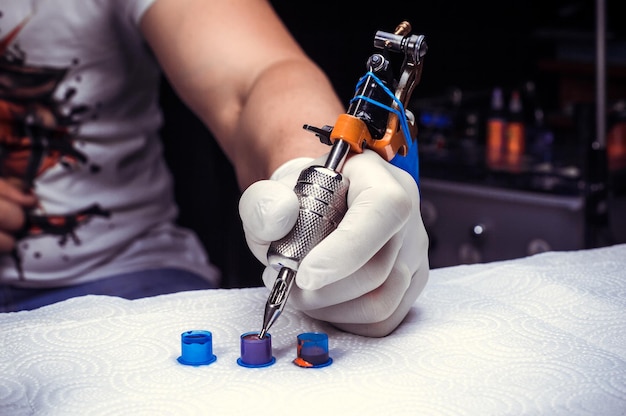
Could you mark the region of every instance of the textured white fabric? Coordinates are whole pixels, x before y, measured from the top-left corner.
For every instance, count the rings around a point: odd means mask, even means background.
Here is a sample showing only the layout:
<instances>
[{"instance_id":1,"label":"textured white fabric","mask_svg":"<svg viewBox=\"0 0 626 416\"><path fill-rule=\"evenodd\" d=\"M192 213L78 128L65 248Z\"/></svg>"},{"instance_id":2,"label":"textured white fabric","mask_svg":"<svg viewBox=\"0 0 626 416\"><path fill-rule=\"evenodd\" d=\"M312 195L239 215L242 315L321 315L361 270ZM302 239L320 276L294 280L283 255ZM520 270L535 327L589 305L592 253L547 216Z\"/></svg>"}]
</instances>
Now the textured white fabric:
<instances>
[{"instance_id":1,"label":"textured white fabric","mask_svg":"<svg viewBox=\"0 0 626 416\"><path fill-rule=\"evenodd\" d=\"M626 404L626 244L575 252L545 253L523 259L432 270L429 282L403 324L386 338L368 338L343 333L287 307L272 329L274 365L253 370L235 364L240 355L239 335L259 328L268 289L262 288L188 292L133 301L93 296L73 299L34 311L0 314L0 415L242 415L511 415L625 415ZM213 332L213 351L218 360L209 366L185 367L175 360L181 353L180 334L190 329L204 329ZM291 362L296 355L296 335L311 331L327 332L332 365L317 369L302 369Z\"/></svg>"}]
</instances>

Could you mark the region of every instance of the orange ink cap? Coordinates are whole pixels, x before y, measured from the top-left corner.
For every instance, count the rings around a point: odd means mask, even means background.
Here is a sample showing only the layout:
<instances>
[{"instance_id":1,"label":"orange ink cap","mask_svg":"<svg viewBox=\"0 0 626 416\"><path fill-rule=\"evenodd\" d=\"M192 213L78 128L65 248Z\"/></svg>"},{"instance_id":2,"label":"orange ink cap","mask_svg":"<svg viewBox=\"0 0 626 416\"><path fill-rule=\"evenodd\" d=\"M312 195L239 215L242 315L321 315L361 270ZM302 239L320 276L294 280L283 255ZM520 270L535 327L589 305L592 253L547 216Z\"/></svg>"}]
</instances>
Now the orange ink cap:
<instances>
[{"instance_id":1,"label":"orange ink cap","mask_svg":"<svg viewBox=\"0 0 626 416\"><path fill-rule=\"evenodd\" d=\"M304 368L319 368L327 366L331 364L333 360L329 355L328 340L328 335L324 333L309 332L300 334L297 337L297 358L293 360L293 363Z\"/></svg>"}]
</instances>

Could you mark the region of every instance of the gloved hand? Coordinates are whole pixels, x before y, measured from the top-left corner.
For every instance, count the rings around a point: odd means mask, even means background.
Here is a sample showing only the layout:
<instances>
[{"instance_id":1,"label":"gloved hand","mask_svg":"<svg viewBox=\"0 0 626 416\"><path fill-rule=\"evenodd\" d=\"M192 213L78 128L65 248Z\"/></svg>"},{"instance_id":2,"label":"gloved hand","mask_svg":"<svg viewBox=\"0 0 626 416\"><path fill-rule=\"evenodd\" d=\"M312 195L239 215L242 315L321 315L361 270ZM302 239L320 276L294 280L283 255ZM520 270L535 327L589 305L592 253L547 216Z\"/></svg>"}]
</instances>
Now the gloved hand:
<instances>
[{"instance_id":1,"label":"gloved hand","mask_svg":"<svg viewBox=\"0 0 626 416\"><path fill-rule=\"evenodd\" d=\"M429 272L428 253L428 238L421 219L419 193L414 179L406 172L388 163L370 149L361 154L350 155L341 172L350 182L348 193L348 210L337 228L305 256L297 270L296 281L288 300L290 305L312 317L329 322L341 329L360 335L379 337L389 334L400 324L426 284ZM279 168L270 179L257 182L246 189L240 200L239 209L247 242L254 255L267 266L267 252L270 243L286 235L293 227L298 216L299 204L293 189L301 170L310 165L323 165L325 157L314 160L305 158L292 160ZM279 271L266 267L263 274L264 284L270 289Z\"/></svg>"}]
</instances>

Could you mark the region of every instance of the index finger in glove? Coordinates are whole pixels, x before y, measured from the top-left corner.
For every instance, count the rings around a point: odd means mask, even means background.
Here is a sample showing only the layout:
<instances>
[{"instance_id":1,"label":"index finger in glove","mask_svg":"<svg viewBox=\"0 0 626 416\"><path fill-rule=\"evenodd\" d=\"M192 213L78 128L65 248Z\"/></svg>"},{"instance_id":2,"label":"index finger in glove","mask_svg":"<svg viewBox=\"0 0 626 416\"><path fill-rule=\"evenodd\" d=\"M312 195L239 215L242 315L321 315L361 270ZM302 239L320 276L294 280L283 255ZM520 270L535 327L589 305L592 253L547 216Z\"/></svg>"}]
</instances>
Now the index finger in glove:
<instances>
[{"instance_id":1,"label":"index finger in glove","mask_svg":"<svg viewBox=\"0 0 626 416\"><path fill-rule=\"evenodd\" d=\"M314 290L341 279L355 272L371 259L393 236L402 231L411 215L419 212L419 199L417 187L410 175L385 161L373 151L365 150L363 154L356 155L347 160L343 169L343 174L350 182L348 193L348 210L336 229L314 248L310 252L302 261L297 276L297 284L304 289ZM390 253L391 259L398 253Z\"/></svg>"},{"instance_id":2,"label":"index finger in glove","mask_svg":"<svg viewBox=\"0 0 626 416\"><path fill-rule=\"evenodd\" d=\"M248 245L258 259L266 264L267 250L271 242L283 237L293 228L298 215L299 203L296 195L288 186L280 182L271 180L263 180L254 183L245 190L239 201L239 211Z\"/></svg>"}]
</instances>

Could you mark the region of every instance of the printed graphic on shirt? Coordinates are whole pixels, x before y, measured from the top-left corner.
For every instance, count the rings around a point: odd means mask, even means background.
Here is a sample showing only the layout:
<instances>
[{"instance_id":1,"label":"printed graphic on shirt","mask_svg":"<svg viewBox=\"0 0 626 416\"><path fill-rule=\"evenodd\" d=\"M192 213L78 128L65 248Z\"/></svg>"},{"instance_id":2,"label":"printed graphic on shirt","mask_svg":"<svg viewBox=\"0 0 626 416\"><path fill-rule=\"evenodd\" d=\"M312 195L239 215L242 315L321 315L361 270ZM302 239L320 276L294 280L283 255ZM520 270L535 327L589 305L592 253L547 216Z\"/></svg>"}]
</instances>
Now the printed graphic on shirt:
<instances>
[{"instance_id":1,"label":"printed graphic on shirt","mask_svg":"<svg viewBox=\"0 0 626 416\"><path fill-rule=\"evenodd\" d=\"M75 136L82 119L90 113L89 107L71 102L76 92L70 88L61 100L55 98L55 91L70 69L26 65L26 54L15 41L18 34L28 23L28 17L0 39L0 178L10 178L12 182L20 184L24 191L32 191L38 177L51 168L58 165L69 171L85 166L96 175L99 171L98 166L90 165L87 156L75 147ZM65 246L70 238L73 244L81 244L74 231L94 216L107 217L111 214L96 204L72 213L47 215L40 205L26 213L26 224L16 237L18 241L27 237L36 238L45 235L59 236L59 246ZM25 279L21 264L20 249L16 248L13 255L20 278ZM25 243L21 249L29 249Z\"/></svg>"}]
</instances>

